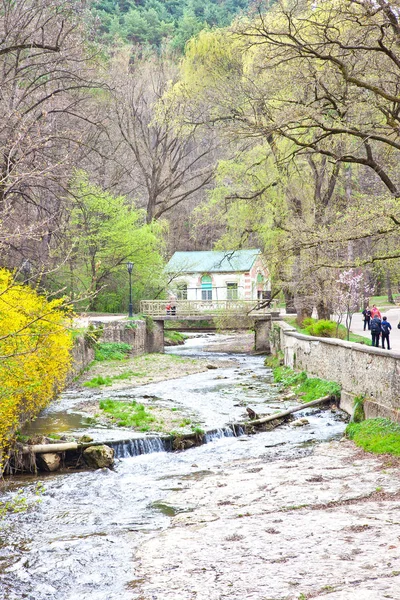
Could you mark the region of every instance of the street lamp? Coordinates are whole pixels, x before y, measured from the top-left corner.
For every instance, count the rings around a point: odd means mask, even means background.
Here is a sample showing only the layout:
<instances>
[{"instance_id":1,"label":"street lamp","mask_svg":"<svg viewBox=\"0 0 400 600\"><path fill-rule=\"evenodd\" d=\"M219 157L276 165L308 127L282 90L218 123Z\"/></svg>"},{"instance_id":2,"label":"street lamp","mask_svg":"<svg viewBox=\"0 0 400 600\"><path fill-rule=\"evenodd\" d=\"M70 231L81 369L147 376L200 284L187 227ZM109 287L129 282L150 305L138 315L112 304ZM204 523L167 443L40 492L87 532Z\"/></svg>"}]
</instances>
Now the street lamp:
<instances>
[{"instance_id":1,"label":"street lamp","mask_svg":"<svg viewBox=\"0 0 400 600\"><path fill-rule=\"evenodd\" d=\"M133 314L132 293L132 273L134 265L132 262L127 262L127 268L129 275L129 315L128 313L129 318L133 318Z\"/></svg>"}]
</instances>

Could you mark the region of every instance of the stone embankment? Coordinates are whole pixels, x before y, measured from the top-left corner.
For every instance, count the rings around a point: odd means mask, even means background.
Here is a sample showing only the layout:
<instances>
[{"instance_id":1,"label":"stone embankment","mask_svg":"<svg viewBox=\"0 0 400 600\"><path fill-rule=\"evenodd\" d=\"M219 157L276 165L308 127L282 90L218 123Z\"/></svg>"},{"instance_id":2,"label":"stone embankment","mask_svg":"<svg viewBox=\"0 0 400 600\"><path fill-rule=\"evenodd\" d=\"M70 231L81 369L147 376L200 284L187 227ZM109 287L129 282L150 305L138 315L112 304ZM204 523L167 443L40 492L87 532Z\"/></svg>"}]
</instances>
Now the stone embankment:
<instances>
[{"instance_id":1,"label":"stone embankment","mask_svg":"<svg viewBox=\"0 0 400 600\"><path fill-rule=\"evenodd\" d=\"M291 326L282 321L272 324L271 349L274 354L279 351L283 352L285 365L299 371L304 370L311 375L337 382L341 385L342 389L340 407L352 414L354 398L360 396L365 397L364 408L366 418L384 417L400 422L400 354L390 351L338 339L320 338L300 334Z\"/></svg>"}]
</instances>

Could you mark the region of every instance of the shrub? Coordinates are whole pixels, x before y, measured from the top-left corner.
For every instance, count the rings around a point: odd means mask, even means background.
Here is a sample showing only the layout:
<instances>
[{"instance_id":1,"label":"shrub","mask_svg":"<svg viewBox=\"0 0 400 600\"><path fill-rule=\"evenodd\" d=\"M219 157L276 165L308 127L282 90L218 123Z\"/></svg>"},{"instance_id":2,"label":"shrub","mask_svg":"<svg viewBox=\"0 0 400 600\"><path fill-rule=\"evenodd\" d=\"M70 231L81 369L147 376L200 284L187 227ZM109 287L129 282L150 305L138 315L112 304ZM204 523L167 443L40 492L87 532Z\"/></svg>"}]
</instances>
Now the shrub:
<instances>
[{"instance_id":1,"label":"shrub","mask_svg":"<svg viewBox=\"0 0 400 600\"><path fill-rule=\"evenodd\" d=\"M336 335L337 324L335 322L328 320L322 320L304 319L303 323L308 335L319 337L335 337Z\"/></svg>"},{"instance_id":2,"label":"shrub","mask_svg":"<svg viewBox=\"0 0 400 600\"><path fill-rule=\"evenodd\" d=\"M128 354L131 352L132 348L129 344L118 342L109 343L103 342L105 343L98 343L95 350L95 360L99 361L114 360L122 360L126 359Z\"/></svg>"},{"instance_id":3,"label":"shrub","mask_svg":"<svg viewBox=\"0 0 400 600\"><path fill-rule=\"evenodd\" d=\"M19 424L23 423L35 417L55 396L62 388L70 366L71 358L72 336L67 329L65 323L67 313L62 299L49 301L28 286L15 283L12 273L0 268L0 473L3 453Z\"/></svg>"}]
</instances>

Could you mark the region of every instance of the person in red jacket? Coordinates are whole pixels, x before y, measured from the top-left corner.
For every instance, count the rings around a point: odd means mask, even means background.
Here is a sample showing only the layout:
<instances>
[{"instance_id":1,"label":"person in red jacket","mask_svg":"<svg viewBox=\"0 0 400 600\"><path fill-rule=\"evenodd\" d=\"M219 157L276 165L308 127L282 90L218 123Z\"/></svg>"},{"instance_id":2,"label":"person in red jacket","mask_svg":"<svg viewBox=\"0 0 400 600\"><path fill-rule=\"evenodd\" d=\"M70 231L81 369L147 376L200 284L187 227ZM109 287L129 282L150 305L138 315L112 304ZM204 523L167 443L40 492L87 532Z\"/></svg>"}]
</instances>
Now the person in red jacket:
<instances>
[{"instance_id":1,"label":"person in red jacket","mask_svg":"<svg viewBox=\"0 0 400 600\"><path fill-rule=\"evenodd\" d=\"M378 316L379 319L382 319L382 316L379 310L376 306L375 304L374 304L371 309L371 319L372 319L376 316Z\"/></svg>"}]
</instances>

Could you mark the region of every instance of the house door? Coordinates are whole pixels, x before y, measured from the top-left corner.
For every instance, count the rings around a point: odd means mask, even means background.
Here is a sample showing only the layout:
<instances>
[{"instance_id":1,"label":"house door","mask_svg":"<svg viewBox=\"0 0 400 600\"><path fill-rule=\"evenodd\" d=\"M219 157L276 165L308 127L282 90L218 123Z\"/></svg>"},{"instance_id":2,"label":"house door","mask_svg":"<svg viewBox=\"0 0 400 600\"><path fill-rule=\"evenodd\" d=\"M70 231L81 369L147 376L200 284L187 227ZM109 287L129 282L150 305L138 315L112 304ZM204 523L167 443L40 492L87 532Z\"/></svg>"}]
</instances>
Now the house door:
<instances>
[{"instance_id":1,"label":"house door","mask_svg":"<svg viewBox=\"0 0 400 600\"><path fill-rule=\"evenodd\" d=\"M201 280L201 284L202 300L212 300L212 280L210 276L203 276Z\"/></svg>"}]
</instances>

